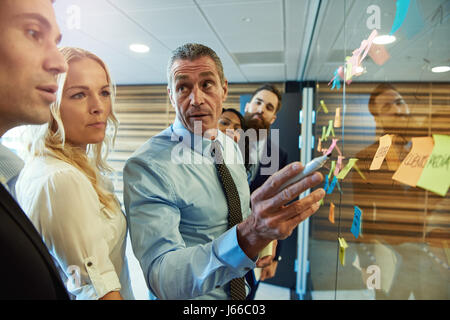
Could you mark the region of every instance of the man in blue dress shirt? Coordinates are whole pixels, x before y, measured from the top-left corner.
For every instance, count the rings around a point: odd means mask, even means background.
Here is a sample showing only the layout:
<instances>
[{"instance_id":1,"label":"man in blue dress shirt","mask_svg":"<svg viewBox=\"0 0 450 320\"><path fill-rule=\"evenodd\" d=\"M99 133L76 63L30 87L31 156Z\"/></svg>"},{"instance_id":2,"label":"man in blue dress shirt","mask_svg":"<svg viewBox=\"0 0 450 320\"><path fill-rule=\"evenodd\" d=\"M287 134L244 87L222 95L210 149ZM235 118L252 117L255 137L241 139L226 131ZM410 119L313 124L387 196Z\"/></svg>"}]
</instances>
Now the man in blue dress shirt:
<instances>
[{"instance_id":1,"label":"man in blue dress shirt","mask_svg":"<svg viewBox=\"0 0 450 320\"><path fill-rule=\"evenodd\" d=\"M176 111L176 119L174 124L150 139L129 158L124 169L124 200L134 253L140 262L149 290L160 299L230 299L229 283L232 279L242 277L257 265L258 253L273 240L286 238L298 224L316 211L325 193L320 187L307 197L286 206L284 205L305 190L319 184L324 178L319 172L277 193L278 187L303 169L301 163L293 163L276 173L260 188L250 196L246 173L241 154L236 144L217 129L223 103L227 98L228 84L224 75L221 61L213 50L200 44L186 44L176 49L169 61L167 73L169 98ZM228 215L227 202L210 151L212 141L219 142L225 163L230 172L238 191L242 211L243 221L228 230Z\"/></svg>"}]
</instances>

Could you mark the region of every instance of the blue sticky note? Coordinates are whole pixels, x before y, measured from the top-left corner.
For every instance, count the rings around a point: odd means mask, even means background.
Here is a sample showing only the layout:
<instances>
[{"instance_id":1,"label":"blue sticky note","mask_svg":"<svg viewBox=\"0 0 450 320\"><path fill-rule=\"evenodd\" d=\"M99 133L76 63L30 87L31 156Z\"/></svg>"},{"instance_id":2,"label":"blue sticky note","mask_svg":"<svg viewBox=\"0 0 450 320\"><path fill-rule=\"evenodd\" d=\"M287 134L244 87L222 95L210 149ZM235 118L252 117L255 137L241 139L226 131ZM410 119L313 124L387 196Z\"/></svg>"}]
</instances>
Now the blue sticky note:
<instances>
[{"instance_id":1,"label":"blue sticky note","mask_svg":"<svg viewBox=\"0 0 450 320\"><path fill-rule=\"evenodd\" d=\"M397 0L396 5L396 13L392 27L390 32L389 35L393 35L402 25L405 19L408 12L408 9L410 5L410 0Z\"/></svg>"},{"instance_id":2,"label":"blue sticky note","mask_svg":"<svg viewBox=\"0 0 450 320\"><path fill-rule=\"evenodd\" d=\"M331 194L333 191L337 182L337 180L336 176L334 176L331 182L331 183L327 189L326 194Z\"/></svg>"},{"instance_id":3,"label":"blue sticky note","mask_svg":"<svg viewBox=\"0 0 450 320\"><path fill-rule=\"evenodd\" d=\"M359 207L355 206L354 207L354 215L351 231L355 237L356 238L358 238L360 231L361 219L362 211Z\"/></svg>"},{"instance_id":4,"label":"blue sticky note","mask_svg":"<svg viewBox=\"0 0 450 320\"><path fill-rule=\"evenodd\" d=\"M421 31L422 31L425 25L419 8L416 0L412 0L405 20L402 26L402 32L406 34L407 38L410 40L417 34Z\"/></svg>"},{"instance_id":5,"label":"blue sticky note","mask_svg":"<svg viewBox=\"0 0 450 320\"><path fill-rule=\"evenodd\" d=\"M325 177L325 181L324 190L326 191L328 189L329 183L329 179L327 174Z\"/></svg>"}]
</instances>

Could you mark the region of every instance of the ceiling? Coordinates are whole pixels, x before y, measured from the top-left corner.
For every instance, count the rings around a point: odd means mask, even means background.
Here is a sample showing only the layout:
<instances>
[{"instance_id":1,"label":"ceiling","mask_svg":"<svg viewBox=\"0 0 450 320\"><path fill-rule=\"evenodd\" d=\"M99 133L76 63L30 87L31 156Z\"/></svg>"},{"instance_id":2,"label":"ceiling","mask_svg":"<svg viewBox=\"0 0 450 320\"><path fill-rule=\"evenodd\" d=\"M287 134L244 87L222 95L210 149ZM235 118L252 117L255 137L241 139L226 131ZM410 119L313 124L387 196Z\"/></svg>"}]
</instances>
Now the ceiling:
<instances>
[{"instance_id":1,"label":"ceiling","mask_svg":"<svg viewBox=\"0 0 450 320\"><path fill-rule=\"evenodd\" d=\"M187 42L202 43L214 49L222 60L226 76L231 83L300 81L309 80L330 81L334 71L371 32L366 25L367 19L372 15L367 13L367 8L375 3L380 9L380 33L389 33L395 17L395 0L205 0L58 0L55 4L56 15L63 35L62 45L80 47L94 52L106 62L117 84L166 84L166 66L172 50ZM416 0L419 15L414 16L414 25L421 24L413 36L401 27L395 34L397 41L385 46L391 58L382 66L377 66L368 56L363 63L367 72L359 77L357 81L450 81L450 72L435 74L430 71L431 66L446 64L450 66L450 0ZM142 43L150 46L150 51L143 54L131 52L128 46L133 43Z\"/></svg>"}]
</instances>

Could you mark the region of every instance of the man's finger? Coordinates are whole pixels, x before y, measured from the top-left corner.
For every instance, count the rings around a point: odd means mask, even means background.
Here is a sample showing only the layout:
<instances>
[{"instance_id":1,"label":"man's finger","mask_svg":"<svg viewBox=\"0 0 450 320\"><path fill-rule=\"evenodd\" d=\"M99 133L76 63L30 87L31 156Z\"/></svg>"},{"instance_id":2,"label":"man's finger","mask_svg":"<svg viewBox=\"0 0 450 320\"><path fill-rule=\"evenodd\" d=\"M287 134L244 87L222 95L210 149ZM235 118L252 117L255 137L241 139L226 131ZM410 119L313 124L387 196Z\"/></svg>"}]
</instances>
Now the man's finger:
<instances>
[{"instance_id":1,"label":"man's finger","mask_svg":"<svg viewBox=\"0 0 450 320\"><path fill-rule=\"evenodd\" d=\"M259 203L261 210L264 210L268 212L274 212L279 211L280 207L281 207L290 201L298 197L302 193L307 190L319 184L323 179L323 174L317 172L312 175L307 177L292 185L286 188L281 192L270 198ZM320 200L326 194L323 189L323 195L318 200L311 202L312 203ZM303 198L304 202L307 202L307 197ZM319 190L318 188L315 192Z\"/></svg>"},{"instance_id":2,"label":"man's finger","mask_svg":"<svg viewBox=\"0 0 450 320\"><path fill-rule=\"evenodd\" d=\"M283 168L275 173L259 188L252 193L252 201L260 201L271 197L276 194L279 188L280 187L291 178L295 177L296 175L301 173L304 167L300 162L293 162Z\"/></svg>"}]
</instances>

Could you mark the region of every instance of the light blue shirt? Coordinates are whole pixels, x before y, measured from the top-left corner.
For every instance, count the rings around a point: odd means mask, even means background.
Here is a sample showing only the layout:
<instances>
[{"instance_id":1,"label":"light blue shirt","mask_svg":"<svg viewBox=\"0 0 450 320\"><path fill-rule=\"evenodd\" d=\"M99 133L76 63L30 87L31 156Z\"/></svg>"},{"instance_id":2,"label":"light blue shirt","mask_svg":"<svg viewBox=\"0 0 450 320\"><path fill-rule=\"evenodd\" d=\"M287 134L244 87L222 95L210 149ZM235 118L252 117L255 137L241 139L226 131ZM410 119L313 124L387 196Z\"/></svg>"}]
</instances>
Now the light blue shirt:
<instances>
[{"instance_id":1,"label":"light blue shirt","mask_svg":"<svg viewBox=\"0 0 450 320\"><path fill-rule=\"evenodd\" d=\"M255 261L247 257L238 244L236 226L227 230L228 210L225 196L209 152L211 141L190 133L177 119L173 125L149 140L127 160L124 170L124 199L133 250L142 268L149 288L154 295L161 299L230 299L229 283L233 278L242 277L250 270L255 268ZM224 159L236 185L240 197L243 219L250 215L250 194L245 170L240 152L236 143L218 130L217 141L221 144Z\"/></svg>"}]
</instances>

